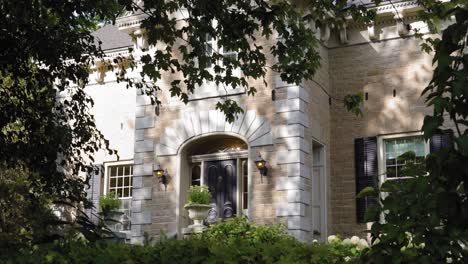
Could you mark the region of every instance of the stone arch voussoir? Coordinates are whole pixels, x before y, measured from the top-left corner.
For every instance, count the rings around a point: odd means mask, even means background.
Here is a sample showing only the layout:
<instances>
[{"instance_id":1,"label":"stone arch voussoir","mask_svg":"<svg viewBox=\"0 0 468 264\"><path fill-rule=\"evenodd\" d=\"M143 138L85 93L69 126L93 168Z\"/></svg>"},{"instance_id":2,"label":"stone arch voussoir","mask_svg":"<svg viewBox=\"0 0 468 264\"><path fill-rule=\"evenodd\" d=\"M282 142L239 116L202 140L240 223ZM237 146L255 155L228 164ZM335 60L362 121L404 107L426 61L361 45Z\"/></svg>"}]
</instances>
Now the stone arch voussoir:
<instances>
[{"instance_id":1,"label":"stone arch voussoir","mask_svg":"<svg viewBox=\"0 0 468 264\"><path fill-rule=\"evenodd\" d=\"M236 134L248 141L250 147L269 145L273 144L273 138L270 124L267 119L257 114L255 110L249 110L238 116L237 120L230 124L225 121L225 117L223 113L217 110L208 110L210 111L185 112L180 119L174 121L172 126L166 128L164 133L161 137L159 142L156 146L156 156L166 156L177 155L182 145L192 138L214 133L219 133Z\"/></svg>"}]
</instances>

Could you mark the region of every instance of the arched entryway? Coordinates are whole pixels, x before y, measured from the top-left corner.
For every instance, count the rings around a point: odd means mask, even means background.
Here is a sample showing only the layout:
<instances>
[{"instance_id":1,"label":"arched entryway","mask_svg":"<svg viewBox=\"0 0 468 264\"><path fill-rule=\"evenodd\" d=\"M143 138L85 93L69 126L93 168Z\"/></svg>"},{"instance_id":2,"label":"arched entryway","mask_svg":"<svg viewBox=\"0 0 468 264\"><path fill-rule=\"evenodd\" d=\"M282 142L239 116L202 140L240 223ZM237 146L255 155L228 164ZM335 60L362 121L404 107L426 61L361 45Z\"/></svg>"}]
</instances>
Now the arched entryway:
<instances>
[{"instance_id":1,"label":"arched entryway","mask_svg":"<svg viewBox=\"0 0 468 264\"><path fill-rule=\"evenodd\" d=\"M247 147L247 158L240 162L236 161L236 175L241 171L239 166L247 167L246 171L247 185L247 190L244 195L248 196L251 192L252 188L251 178L247 175L252 175L253 163L248 161L254 159L256 154L256 148L273 144L273 137L269 121L254 110L245 110L245 112L239 115L235 122L231 123L226 122L224 114L216 110L203 110L196 109L183 112L180 117L172 122L170 127L166 127L163 134L159 139L155 147L156 158L168 158L170 164L175 164L176 174L171 176L174 186L175 192L173 198L176 205L175 207L177 231L178 235L181 236L181 229L187 226L189 222L186 212L183 207L186 203L187 191L191 183L191 171L195 154L206 155L211 155L202 152L210 152L208 146L219 150L224 148L225 143L231 139L241 140ZM241 212L248 216L252 207L250 198L243 199L239 198L241 188L238 182L236 195L237 193L236 216ZM238 210L241 204L247 209ZM203 172L200 161L200 177ZM196 149L200 149L200 153L192 152ZM196 168L195 175L198 173ZM232 156L226 160L232 159ZM239 181L239 175L236 180ZM201 184L202 178L199 179ZM215 147L220 142L219 146Z\"/></svg>"},{"instance_id":2,"label":"arched entryway","mask_svg":"<svg viewBox=\"0 0 468 264\"><path fill-rule=\"evenodd\" d=\"M178 156L180 160L179 173L179 189L178 224L179 230L189 224L188 216L182 206L186 203L187 191L191 185L203 185L208 186L212 194L211 209L208 214L207 222L215 222L221 219L229 218L239 216L248 216L249 202L249 172L250 168L248 143L238 135L223 133L215 133L194 138L185 143L181 148Z\"/></svg>"}]
</instances>

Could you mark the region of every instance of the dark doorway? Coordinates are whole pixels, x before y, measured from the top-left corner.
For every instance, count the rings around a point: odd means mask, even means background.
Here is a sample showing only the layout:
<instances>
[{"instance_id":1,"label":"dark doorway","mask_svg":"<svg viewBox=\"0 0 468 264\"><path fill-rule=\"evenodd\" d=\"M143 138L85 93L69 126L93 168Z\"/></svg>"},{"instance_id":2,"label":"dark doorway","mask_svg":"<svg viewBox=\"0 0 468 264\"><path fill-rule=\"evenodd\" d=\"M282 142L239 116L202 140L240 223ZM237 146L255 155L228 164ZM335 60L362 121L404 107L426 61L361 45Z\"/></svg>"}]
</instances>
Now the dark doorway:
<instances>
[{"instance_id":1,"label":"dark doorway","mask_svg":"<svg viewBox=\"0 0 468 264\"><path fill-rule=\"evenodd\" d=\"M236 215L237 205L237 177L236 160L209 161L205 163L204 176L205 177L204 181L207 185L212 195L212 209L209 211L207 221L210 222L214 222L219 219L223 219L233 217Z\"/></svg>"}]
</instances>

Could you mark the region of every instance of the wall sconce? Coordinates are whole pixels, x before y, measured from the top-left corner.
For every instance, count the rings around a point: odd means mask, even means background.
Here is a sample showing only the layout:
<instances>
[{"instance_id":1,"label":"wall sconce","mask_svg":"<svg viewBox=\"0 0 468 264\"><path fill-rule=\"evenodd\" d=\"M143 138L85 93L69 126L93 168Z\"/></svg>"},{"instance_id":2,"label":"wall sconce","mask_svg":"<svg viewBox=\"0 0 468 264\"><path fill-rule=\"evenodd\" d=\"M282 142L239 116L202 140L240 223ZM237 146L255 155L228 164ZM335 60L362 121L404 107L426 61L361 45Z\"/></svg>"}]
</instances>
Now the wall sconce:
<instances>
[{"instance_id":1,"label":"wall sconce","mask_svg":"<svg viewBox=\"0 0 468 264\"><path fill-rule=\"evenodd\" d=\"M157 178L158 178L159 182L165 186L165 192L167 189L167 179L166 175L165 170L161 168L160 164L157 164L155 168L154 169L154 173Z\"/></svg>"},{"instance_id":2,"label":"wall sconce","mask_svg":"<svg viewBox=\"0 0 468 264\"><path fill-rule=\"evenodd\" d=\"M255 164L257 168L262 176L266 176L267 175L268 167L267 169L266 164L267 162L261 157L260 152L257 157L254 161Z\"/></svg>"}]
</instances>

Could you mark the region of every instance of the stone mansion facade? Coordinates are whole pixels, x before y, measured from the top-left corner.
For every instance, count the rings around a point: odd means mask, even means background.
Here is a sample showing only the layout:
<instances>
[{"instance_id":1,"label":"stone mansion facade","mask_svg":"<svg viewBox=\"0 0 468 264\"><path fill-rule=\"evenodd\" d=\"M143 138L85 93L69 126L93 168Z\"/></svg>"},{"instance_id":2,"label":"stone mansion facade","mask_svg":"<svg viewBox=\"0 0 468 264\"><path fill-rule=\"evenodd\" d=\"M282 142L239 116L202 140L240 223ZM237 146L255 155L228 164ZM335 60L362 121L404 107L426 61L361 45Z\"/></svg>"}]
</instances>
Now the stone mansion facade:
<instances>
[{"instance_id":1,"label":"stone mansion facade","mask_svg":"<svg viewBox=\"0 0 468 264\"><path fill-rule=\"evenodd\" d=\"M362 216L368 201L355 199L357 192L365 186L398 178L401 166L394 157L413 149L418 156L424 156L436 147L436 141L423 141L420 131L424 115L430 112L420 95L432 76L431 57L420 50L419 41L407 29L406 24L423 28L424 24L415 16L419 8L414 1L396 1L393 5L385 3L377 7L378 19L373 25L362 25L349 22L346 28L339 30L325 27L314 29L320 39L321 67L314 79L298 85L285 83L273 72L267 72L267 87L260 81L254 84L258 92L253 98L240 88L226 91L210 84L205 85L192 94L188 104L184 104L164 90L161 95L162 105L157 116L149 98L117 82L112 72L106 72L107 67L94 67L87 90L95 101L94 112L97 126L110 141L110 147L118 150L120 159L100 152L96 156L96 163L101 169L99 174L93 175L88 197L97 204L99 196L115 191L122 201L122 209L131 221L130 229L125 231L130 243L142 242L145 231L152 236L163 234L181 237L183 228L190 223L183 207L186 201L186 193L190 185L208 185L213 193L213 207L208 217L213 220L244 215L251 221L261 224L283 223L290 234L302 240L323 239L330 234L365 236L366 224L362 223ZM102 41L107 57L128 54L130 46L134 48L135 58L145 45L145 37L139 26L139 14L119 18L115 26L104 26L93 34ZM226 122L223 115L214 108L221 95L236 100L245 111L234 123ZM345 110L341 99L346 95L362 91L365 96L362 117L357 117ZM267 163L268 175L262 176L252 161L260 154ZM158 166L164 170L167 178L165 184L154 175Z\"/></svg>"}]
</instances>

